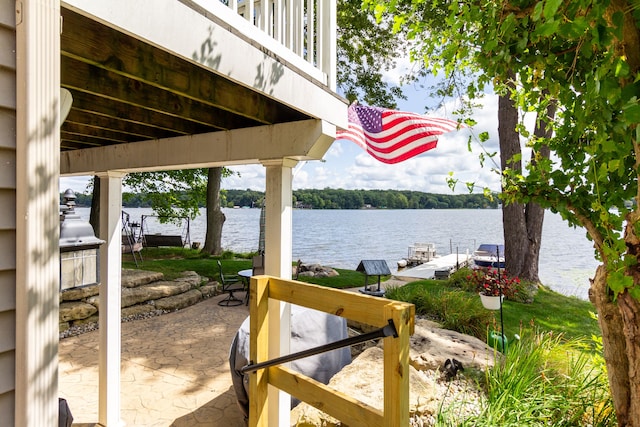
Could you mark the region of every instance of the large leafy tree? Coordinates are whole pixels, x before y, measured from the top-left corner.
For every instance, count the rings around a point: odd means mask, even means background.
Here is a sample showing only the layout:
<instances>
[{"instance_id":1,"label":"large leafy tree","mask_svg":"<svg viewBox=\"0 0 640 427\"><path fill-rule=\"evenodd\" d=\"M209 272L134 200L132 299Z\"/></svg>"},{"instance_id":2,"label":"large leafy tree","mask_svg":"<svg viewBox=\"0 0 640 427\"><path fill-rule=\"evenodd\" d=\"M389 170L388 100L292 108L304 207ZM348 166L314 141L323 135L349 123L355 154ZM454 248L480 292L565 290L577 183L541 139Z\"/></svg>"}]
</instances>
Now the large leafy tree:
<instances>
[{"instance_id":1,"label":"large leafy tree","mask_svg":"<svg viewBox=\"0 0 640 427\"><path fill-rule=\"evenodd\" d=\"M391 11L397 26L406 26L422 37L422 45L430 63L449 74L459 67L471 69L478 79L470 88L477 91L490 82L503 99L523 111L535 112L543 131L530 134L518 127L534 154L549 150L551 157L538 154L521 171L510 162L520 162L520 154L507 158L502 171L504 201L511 204L534 202L559 213L570 223L584 227L594 244L596 256L603 263L596 271L588 294L596 308L601 329L610 385L619 426L640 426L640 275L638 264L640 253L640 187L638 183L640 159L640 22L640 2L624 0L530 0L485 2L436 0L406 2L402 0L377 1L376 12ZM438 32L430 31L428 19L421 21L414 18L434 7L440 12L446 25L438 27Z\"/></svg>"}]
</instances>

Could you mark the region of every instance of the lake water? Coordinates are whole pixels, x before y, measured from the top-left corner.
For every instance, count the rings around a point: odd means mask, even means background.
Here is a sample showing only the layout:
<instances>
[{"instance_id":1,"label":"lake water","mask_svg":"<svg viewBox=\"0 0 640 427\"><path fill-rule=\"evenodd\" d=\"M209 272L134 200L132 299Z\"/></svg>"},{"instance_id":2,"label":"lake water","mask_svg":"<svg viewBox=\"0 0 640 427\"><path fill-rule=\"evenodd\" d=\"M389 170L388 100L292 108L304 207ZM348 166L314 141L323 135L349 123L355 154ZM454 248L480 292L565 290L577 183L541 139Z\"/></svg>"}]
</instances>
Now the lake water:
<instances>
[{"instance_id":1,"label":"lake water","mask_svg":"<svg viewBox=\"0 0 640 427\"><path fill-rule=\"evenodd\" d=\"M396 262L407 255L408 247L416 242L435 243L437 254L444 255L457 252L463 255L470 253L481 243L502 243L502 213L500 209L477 210L293 210L293 260L301 259L305 263L315 262L339 268L355 269L361 259L385 259L392 271L396 271ZM594 250L583 229L570 228L558 215L547 212L545 216L540 257L539 276L544 284L561 293L587 299L589 280L593 275L598 264L594 257ZM258 247L260 209L223 209L226 219L223 229L223 248L238 252L256 251ZM205 233L205 216L200 216L190 224L191 242L203 242ZM180 233L183 227L176 227L172 232L169 226L155 224L147 220L147 230L151 233L161 232L165 234ZM140 222L141 216L151 214L151 209L125 208L132 221ZM80 208L79 213L88 219L88 209Z\"/></svg>"}]
</instances>

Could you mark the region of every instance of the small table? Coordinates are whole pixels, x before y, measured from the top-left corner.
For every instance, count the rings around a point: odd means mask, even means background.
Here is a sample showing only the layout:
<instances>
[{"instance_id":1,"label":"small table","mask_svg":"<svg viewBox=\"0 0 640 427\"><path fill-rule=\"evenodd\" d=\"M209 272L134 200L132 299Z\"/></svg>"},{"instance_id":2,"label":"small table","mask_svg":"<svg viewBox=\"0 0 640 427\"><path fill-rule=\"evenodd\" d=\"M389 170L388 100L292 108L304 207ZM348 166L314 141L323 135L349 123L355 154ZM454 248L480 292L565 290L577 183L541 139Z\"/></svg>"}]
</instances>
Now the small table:
<instances>
[{"instance_id":1,"label":"small table","mask_svg":"<svg viewBox=\"0 0 640 427\"><path fill-rule=\"evenodd\" d=\"M239 270L237 274L244 279L248 280L249 279L253 276L253 269L247 269L243 270Z\"/></svg>"},{"instance_id":2,"label":"small table","mask_svg":"<svg viewBox=\"0 0 640 427\"><path fill-rule=\"evenodd\" d=\"M237 275L242 279L245 285L246 290L247 288L246 295L246 304L248 305L250 288L249 285L249 281L250 279L253 275L253 270L251 267L250 269L246 269L238 271Z\"/></svg>"}]
</instances>

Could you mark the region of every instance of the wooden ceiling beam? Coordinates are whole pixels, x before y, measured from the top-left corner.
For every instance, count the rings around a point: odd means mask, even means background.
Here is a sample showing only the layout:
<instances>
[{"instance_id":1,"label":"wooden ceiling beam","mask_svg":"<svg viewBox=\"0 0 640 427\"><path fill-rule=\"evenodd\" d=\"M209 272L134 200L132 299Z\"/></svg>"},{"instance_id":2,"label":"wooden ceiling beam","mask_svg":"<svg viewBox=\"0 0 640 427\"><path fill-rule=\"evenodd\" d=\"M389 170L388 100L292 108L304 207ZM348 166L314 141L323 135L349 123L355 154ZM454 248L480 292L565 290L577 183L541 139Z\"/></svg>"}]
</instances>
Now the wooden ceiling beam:
<instances>
[{"instance_id":1,"label":"wooden ceiling beam","mask_svg":"<svg viewBox=\"0 0 640 427\"><path fill-rule=\"evenodd\" d=\"M148 138L138 135L116 131L109 129L104 129L86 125L82 123L78 123L66 121L61 131L71 134L81 135L89 137L94 137L118 143L136 142L141 140L154 139L152 138Z\"/></svg>"},{"instance_id":2,"label":"wooden ceiling beam","mask_svg":"<svg viewBox=\"0 0 640 427\"><path fill-rule=\"evenodd\" d=\"M171 137L186 134L186 132L179 132L141 124L117 118L94 113L76 108L72 108L62 127L63 131L68 123L80 124L92 128L124 133L135 136L137 140Z\"/></svg>"},{"instance_id":3,"label":"wooden ceiling beam","mask_svg":"<svg viewBox=\"0 0 640 427\"><path fill-rule=\"evenodd\" d=\"M148 85L169 91L178 96L196 100L207 106L247 118L262 124L270 124L304 119L306 116L289 107L284 106L269 98L189 61L178 57L74 12L63 8L61 12L64 22L61 38L61 48L64 56L68 56ZM227 130L235 126L220 126ZM193 55L197 56L198 52L194 50ZM224 114L218 113L222 119Z\"/></svg>"},{"instance_id":4,"label":"wooden ceiling beam","mask_svg":"<svg viewBox=\"0 0 640 427\"><path fill-rule=\"evenodd\" d=\"M190 134L207 132L215 130L215 127L198 123L181 118L150 110L142 107L124 103L117 100L106 100L98 95L76 90L67 86L64 86L71 91L73 97L72 110L77 109L121 121L129 124L150 126L165 131L174 131L183 134Z\"/></svg>"},{"instance_id":5,"label":"wooden ceiling beam","mask_svg":"<svg viewBox=\"0 0 640 427\"><path fill-rule=\"evenodd\" d=\"M256 121L236 115L229 112L205 106L191 99L169 92L136 80L129 79L121 75L67 57L62 55L61 60L62 79L65 86L75 90L90 93L104 98L104 102L119 101L130 105L144 108L171 116L180 118L204 125L211 126L221 130L255 126L260 124Z\"/></svg>"}]
</instances>

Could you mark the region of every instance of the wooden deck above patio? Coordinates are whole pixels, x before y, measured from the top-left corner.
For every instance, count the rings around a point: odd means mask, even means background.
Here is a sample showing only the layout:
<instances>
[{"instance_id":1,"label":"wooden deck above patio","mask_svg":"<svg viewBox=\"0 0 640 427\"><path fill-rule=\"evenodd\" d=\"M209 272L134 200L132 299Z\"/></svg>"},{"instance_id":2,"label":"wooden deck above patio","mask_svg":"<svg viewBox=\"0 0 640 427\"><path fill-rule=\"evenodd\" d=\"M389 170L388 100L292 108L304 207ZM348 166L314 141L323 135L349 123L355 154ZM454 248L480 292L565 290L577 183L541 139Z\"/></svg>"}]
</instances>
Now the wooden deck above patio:
<instances>
[{"instance_id":1,"label":"wooden deck above patio","mask_svg":"<svg viewBox=\"0 0 640 427\"><path fill-rule=\"evenodd\" d=\"M98 2L87 0L71 0L62 4L61 65L61 84L74 96L71 110L61 129L61 175L91 174L100 169L150 170L150 165L137 165L135 159L147 152L127 145L171 138L171 152L193 148L180 145L193 136L255 128L256 132L242 132L242 138L230 137L234 144L265 145L263 159L289 157L299 159L321 158L331 142L323 140L321 149L300 148L277 149L278 141L261 140L266 126L316 120L325 123L319 127L331 139L337 127L346 127L346 103L332 90L332 77L295 52L296 46L291 49L241 16L246 11L230 8L218 1L156 0ZM99 157L126 160L124 164L81 165L88 155L72 152L101 148ZM198 166L249 163L259 160L253 157L229 159L225 157L199 162ZM168 161L153 166L156 170L183 168L185 163ZM283 19L290 13L286 8L280 12ZM273 11L272 22L279 16ZM261 8L260 2L250 2Z\"/></svg>"}]
</instances>

